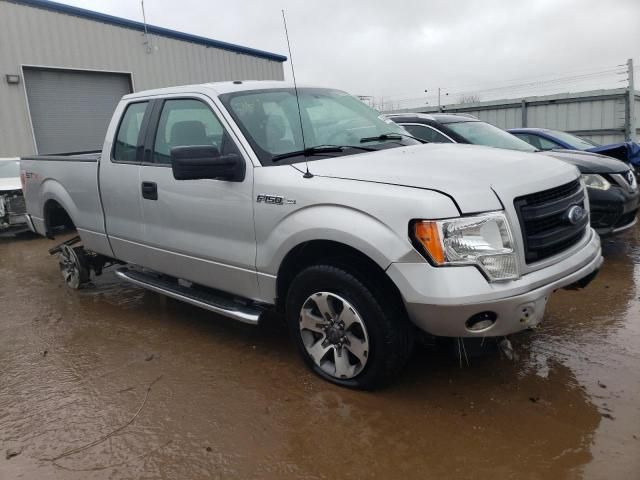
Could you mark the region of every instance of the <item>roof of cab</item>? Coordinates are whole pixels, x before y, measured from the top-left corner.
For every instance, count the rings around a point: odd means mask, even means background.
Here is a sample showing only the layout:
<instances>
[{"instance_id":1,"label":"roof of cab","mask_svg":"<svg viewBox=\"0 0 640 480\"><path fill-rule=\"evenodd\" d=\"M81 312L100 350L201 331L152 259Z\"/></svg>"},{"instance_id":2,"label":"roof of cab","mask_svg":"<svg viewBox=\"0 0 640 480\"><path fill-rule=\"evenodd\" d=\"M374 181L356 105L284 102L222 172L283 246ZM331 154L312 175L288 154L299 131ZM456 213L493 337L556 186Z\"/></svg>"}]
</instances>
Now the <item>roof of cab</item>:
<instances>
[{"instance_id":1,"label":"roof of cab","mask_svg":"<svg viewBox=\"0 0 640 480\"><path fill-rule=\"evenodd\" d=\"M508 132L523 132L521 133L530 132L551 132L554 130L544 128L534 127L522 127L520 128L515 128L507 129Z\"/></svg>"},{"instance_id":2,"label":"roof of cab","mask_svg":"<svg viewBox=\"0 0 640 480\"><path fill-rule=\"evenodd\" d=\"M215 82L200 84L176 86L136 92L131 94L126 95L122 98L126 100L137 98L189 93L212 93L217 96L223 94L243 91L294 88L294 84L287 81L274 81L268 80L262 81L256 80L244 81L234 80L236 81ZM324 88L308 85L298 85L298 88Z\"/></svg>"},{"instance_id":3,"label":"roof of cab","mask_svg":"<svg viewBox=\"0 0 640 480\"><path fill-rule=\"evenodd\" d=\"M388 114L387 117L392 119L395 118L410 118L428 120L434 121L443 124L463 122L474 122L481 121L476 117L469 114L434 113L427 114L423 113L398 113L396 114Z\"/></svg>"}]
</instances>

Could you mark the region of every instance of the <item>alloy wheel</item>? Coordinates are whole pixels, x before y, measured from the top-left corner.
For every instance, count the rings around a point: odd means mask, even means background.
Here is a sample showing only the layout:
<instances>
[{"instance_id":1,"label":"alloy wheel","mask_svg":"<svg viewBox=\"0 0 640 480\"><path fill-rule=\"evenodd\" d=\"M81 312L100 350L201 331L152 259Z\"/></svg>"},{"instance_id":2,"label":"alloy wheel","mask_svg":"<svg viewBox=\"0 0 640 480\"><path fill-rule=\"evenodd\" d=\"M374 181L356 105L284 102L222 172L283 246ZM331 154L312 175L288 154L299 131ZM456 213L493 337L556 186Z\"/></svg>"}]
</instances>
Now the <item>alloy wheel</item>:
<instances>
[{"instance_id":1,"label":"alloy wheel","mask_svg":"<svg viewBox=\"0 0 640 480\"><path fill-rule=\"evenodd\" d=\"M308 354L317 366L327 374L337 379L350 379L356 377L365 367L370 354L369 341L366 327L361 317L352 304L339 295L329 292L317 292L308 297L303 304L300 314L299 328L303 344Z\"/></svg>"}]
</instances>

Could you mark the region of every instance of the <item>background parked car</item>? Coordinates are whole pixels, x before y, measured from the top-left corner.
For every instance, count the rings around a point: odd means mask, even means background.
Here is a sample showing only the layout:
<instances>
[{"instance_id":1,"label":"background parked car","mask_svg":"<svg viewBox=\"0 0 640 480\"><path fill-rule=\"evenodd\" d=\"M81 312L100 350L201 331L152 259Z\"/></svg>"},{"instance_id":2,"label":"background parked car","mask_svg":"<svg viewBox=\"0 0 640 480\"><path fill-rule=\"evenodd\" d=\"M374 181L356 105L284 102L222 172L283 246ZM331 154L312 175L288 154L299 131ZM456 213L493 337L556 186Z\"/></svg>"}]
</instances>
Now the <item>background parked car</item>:
<instances>
[{"instance_id":1,"label":"background parked car","mask_svg":"<svg viewBox=\"0 0 640 480\"><path fill-rule=\"evenodd\" d=\"M20 178L20 168L19 159L7 158L9 159L0 159L0 233L15 232L28 229L25 216L26 211Z\"/></svg>"},{"instance_id":2,"label":"background parked car","mask_svg":"<svg viewBox=\"0 0 640 480\"><path fill-rule=\"evenodd\" d=\"M631 164L635 167L640 167L640 145L634 142L626 142L604 145L600 145L590 140L562 131L539 128L518 128L507 130L512 134L532 145L539 150L549 150L558 149L579 150L597 153L618 159Z\"/></svg>"},{"instance_id":3,"label":"background parked car","mask_svg":"<svg viewBox=\"0 0 640 480\"><path fill-rule=\"evenodd\" d=\"M531 152L539 152L573 164L579 169L587 187L591 210L591 225L602 236L619 233L635 225L640 199L640 192L632 168L627 164L612 158L584 151L566 150L551 150L543 152L506 131L468 115L444 114L392 114L387 117L400 124L413 136L430 142L441 143L460 143L475 144Z\"/></svg>"}]
</instances>

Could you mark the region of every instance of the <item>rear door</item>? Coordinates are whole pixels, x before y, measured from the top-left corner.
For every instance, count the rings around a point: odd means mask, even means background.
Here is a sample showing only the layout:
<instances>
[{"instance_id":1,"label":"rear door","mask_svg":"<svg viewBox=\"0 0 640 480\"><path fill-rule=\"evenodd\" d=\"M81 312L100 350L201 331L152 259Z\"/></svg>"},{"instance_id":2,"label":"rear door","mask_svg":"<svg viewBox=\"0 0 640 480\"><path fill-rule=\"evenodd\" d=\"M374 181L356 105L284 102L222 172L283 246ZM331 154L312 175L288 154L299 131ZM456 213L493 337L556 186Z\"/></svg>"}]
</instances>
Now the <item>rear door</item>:
<instances>
[{"instance_id":1,"label":"rear door","mask_svg":"<svg viewBox=\"0 0 640 480\"><path fill-rule=\"evenodd\" d=\"M108 129L99 169L99 180L100 194L105 216L105 224L111 248L116 258L132 263L145 265L144 233L139 179L146 129L152 108L151 102L146 100L134 100L129 103L120 103L113 118L119 118L119 122L112 122Z\"/></svg>"},{"instance_id":2,"label":"rear door","mask_svg":"<svg viewBox=\"0 0 640 480\"><path fill-rule=\"evenodd\" d=\"M188 97L166 98L156 103L151 123L152 127L145 143L144 161L140 171L140 185L145 244L147 248L147 266L158 271L218 289L251 298L258 298L257 276L255 270L256 247L253 216L253 165L241 152L213 103L207 96L194 94ZM215 145L222 154L237 153L247 162L245 179L241 182L214 180L174 180L169 153L174 146Z\"/></svg>"}]
</instances>

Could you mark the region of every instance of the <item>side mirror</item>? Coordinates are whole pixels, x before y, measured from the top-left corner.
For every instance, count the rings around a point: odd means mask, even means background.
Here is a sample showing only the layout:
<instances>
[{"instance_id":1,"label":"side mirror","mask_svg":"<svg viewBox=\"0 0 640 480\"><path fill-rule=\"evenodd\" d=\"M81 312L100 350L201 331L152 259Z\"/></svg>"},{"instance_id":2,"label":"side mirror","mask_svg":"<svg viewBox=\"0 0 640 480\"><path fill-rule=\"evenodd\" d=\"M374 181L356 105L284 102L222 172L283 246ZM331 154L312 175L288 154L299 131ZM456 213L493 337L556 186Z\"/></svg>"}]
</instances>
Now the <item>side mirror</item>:
<instances>
[{"instance_id":1,"label":"side mirror","mask_svg":"<svg viewBox=\"0 0 640 480\"><path fill-rule=\"evenodd\" d=\"M213 179L240 182L244 180L245 174L245 163L242 157L237 154L233 154L221 155L216 146L178 146L171 148L170 152L173 175L176 180Z\"/></svg>"}]
</instances>

